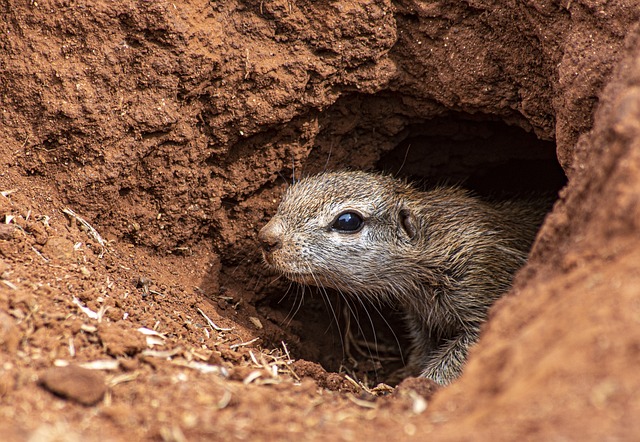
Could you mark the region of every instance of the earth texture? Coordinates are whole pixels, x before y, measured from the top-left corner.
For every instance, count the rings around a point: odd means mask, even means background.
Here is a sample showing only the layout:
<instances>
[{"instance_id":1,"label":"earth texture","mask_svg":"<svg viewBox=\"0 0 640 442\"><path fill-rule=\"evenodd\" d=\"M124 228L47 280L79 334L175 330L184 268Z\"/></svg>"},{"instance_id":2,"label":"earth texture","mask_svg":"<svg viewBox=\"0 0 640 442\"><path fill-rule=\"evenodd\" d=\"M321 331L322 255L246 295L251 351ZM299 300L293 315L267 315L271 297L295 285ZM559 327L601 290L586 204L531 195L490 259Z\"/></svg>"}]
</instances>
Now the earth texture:
<instances>
[{"instance_id":1,"label":"earth texture","mask_svg":"<svg viewBox=\"0 0 640 442\"><path fill-rule=\"evenodd\" d=\"M635 0L597 0L339 1L277 0L93 1L3 0L0 6L0 433L6 441L235 440L635 440L640 434L640 144L640 8ZM538 234L527 265L517 274L513 289L495 305L460 379L443 389L423 379L408 379L395 386L391 373L402 366L406 341L398 312L297 287L269 272L263 264L255 235L274 212L285 188L302 175L344 168L385 171L423 184L456 181L480 194L546 192L559 196Z\"/></svg>"}]
</instances>

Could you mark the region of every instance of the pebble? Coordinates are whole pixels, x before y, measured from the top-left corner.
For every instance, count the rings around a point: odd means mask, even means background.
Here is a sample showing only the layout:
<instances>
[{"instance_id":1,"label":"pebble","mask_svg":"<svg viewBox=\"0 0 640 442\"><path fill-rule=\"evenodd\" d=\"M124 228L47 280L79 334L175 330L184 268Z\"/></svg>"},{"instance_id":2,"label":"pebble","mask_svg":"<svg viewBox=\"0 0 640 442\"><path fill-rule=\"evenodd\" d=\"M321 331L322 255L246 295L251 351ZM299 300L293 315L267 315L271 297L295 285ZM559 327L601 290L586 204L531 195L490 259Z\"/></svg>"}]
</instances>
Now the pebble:
<instances>
[{"instance_id":1,"label":"pebble","mask_svg":"<svg viewBox=\"0 0 640 442\"><path fill-rule=\"evenodd\" d=\"M9 240L13 238L15 227L13 224L0 224L0 240Z\"/></svg>"},{"instance_id":2,"label":"pebble","mask_svg":"<svg viewBox=\"0 0 640 442\"><path fill-rule=\"evenodd\" d=\"M59 396L79 403L87 406L94 405L102 399L106 391L106 382L104 374L98 371L86 369L75 365L70 365L65 367L54 367L47 370L40 378L40 384L47 390Z\"/></svg>"}]
</instances>

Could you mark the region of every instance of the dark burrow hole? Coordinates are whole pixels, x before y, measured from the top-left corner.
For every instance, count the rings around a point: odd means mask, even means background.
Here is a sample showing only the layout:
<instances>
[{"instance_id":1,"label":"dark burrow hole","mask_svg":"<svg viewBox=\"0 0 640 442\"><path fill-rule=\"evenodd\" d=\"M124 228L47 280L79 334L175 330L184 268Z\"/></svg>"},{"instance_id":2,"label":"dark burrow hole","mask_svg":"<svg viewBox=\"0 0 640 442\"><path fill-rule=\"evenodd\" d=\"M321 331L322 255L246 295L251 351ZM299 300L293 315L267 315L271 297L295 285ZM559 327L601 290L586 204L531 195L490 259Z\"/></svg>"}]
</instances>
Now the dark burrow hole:
<instances>
[{"instance_id":1,"label":"dark burrow hole","mask_svg":"<svg viewBox=\"0 0 640 442\"><path fill-rule=\"evenodd\" d=\"M444 183L460 185L482 196L521 195L531 193L556 193L566 184L566 177L556 158L554 142L541 140L534 134L498 121L488 121L468 120L461 117L433 119L427 122L409 127L407 136L397 147L382 157L377 164L378 169L400 176L425 182L427 186Z\"/></svg>"},{"instance_id":2,"label":"dark burrow hole","mask_svg":"<svg viewBox=\"0 0 640 442\"><path fill-rule=\"evenodd\" d=\"M506 198L536 194L555 195L566 183L566 176L557 161L554 142L537 139L535 134L499 121L483 121L471 116L445 117L409 126L397 146L382 155L376 165L376 169L413 181L426 188L443 183L459 185L487 198ZM407 357L408 342L401 311L392 305L376 305L350 297L345 300L335 291L329 290L324 293L313 287L303 288L293 284L285 297L282 290L262 301L261 310L268 309L271 317L277 320L289 332L301 338L294 352L296 358L320 363L326 370L336 372L343 371L374 385L379 382L394 382L394 372L402 367ZM286 289L288 282L280 285Z\"/></svg>"}]
</instances>

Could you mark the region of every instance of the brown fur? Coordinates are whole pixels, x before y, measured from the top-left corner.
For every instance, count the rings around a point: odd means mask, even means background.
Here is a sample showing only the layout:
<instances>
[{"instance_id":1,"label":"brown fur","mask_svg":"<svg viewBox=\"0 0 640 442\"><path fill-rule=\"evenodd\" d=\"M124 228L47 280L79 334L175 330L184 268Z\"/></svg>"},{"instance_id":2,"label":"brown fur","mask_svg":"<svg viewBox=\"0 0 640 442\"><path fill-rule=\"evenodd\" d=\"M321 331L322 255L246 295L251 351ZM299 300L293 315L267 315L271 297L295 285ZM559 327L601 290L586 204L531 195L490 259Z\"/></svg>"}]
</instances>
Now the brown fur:
<instances>
[{"instance_id":1,"label":"brown fur","mask_svg":"<svg viewBox=\"0 0 640 442\"><path fill-rule=\"evenodd\" d=\"M440 187L424 192L390 176L353 171L325 173L303 179L288 189L275 215L259 234L265 260L271 267L297 282L334 288L343 292L377 301L398 302L405 310L412 343L408 368L443 385L449 383L460 374L470 345L477 341L481 324L486 320L488 308L510 287L513 275L524 263L546 208L541 203L515 202L488 203L459 188ZM357 233L334 232L330 227L336 216L348 209L360 212L365 220L364 227Z\"/></svg>"}]
</instances>

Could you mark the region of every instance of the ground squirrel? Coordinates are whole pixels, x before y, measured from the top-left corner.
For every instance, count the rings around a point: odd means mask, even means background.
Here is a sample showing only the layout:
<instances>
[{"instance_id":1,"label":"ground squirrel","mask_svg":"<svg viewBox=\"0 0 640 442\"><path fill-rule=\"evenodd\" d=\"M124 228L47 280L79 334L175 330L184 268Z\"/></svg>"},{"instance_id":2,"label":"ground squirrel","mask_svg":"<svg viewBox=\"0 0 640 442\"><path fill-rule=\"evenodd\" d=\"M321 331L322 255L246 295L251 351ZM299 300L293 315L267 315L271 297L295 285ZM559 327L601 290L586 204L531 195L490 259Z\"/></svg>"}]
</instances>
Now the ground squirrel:
<instances>
[{"instance_id":1,"label":"ground squirrel","mask_svg":"<svg viewBox=\"0 0 640 442\"><path fill-rule=\"evenodd\" d=\"M486 320L489 307L509 289L515 271L523 265L548 205L537 201L485 201L458 187L439 187L421 192L409 184L387 175L353 171L323 173L302 179L287 190L275 214L258 234L266 264L290 279L300 283L333 288L350 295L399 304L404 309L411 341L408 365L409 372L431 379L440 384L447 384L460 375L469 347L477 341L481 324Z\"/></svg>"}]
</instances>

